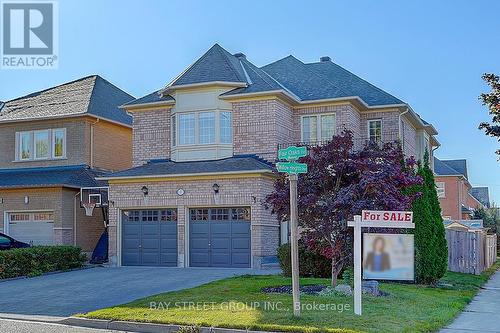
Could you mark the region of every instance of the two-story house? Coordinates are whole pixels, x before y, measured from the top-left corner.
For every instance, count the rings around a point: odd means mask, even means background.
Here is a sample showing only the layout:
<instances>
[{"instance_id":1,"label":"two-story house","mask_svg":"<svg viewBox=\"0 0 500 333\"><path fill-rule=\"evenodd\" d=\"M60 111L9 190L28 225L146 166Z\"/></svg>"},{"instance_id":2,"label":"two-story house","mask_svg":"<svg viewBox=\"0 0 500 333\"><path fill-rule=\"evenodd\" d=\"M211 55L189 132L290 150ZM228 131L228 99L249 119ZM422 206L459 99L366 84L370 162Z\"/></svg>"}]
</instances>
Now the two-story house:
<instances>
[{"instance_id":1,"label":"two-story house","mask_svg":"<svg viewBox=\"0 0 500 333\"><path fill-rule=\"evenodd\" d=\"M18 240L38 245L62 244L77 245L87 252L92 251L104 228L103 217L98 214L88 217L80 206L79 194L81 187L92 187L104 184L94 179L105 171L114 171L132 167L132 117L117 107L135 98L98 76L93 75L5 102L0 105L0 230Z\"/></svg>"},{"instance_id":2,"label":"two-story house","mask_svg":"<svg viewBox=\"0 0 500 333\"><path fill-rule=\"evenodd\" d=\"M474 210L480 207L489 207L489 202L488 187L472 187L469 181L467 166L467 162L465 159L451 160L441 160L434 157L434 166L435 180L442 213L443 219L448 220L470 220Z\"/></svg>"},{"instance_id":3,"label":"two-story house","mask_svg":"<svg viewBox=\"0 0 500 333\"><path fill-rule=\"evenodd\" d=\"M426 149L431 153L440 144L435 140L436 130L422 119L404 102L367 82L324 57L318 62L305 64L292 55L262 67L255 66L241 53L231 54L216 44L164 88L124 105L124 109L133 115L133 168L100 178L108 181L110 202L109 251L111 262L116 265L140 265L242 267L259 267L274 260L279 243L280 225L276 217L263 203L273 190L273 164L279 147L299 142L312 143L328 140L345 128L352 131L358 144L369 141L383 142L401 140L406 154L421 158Z\"/></svg>"}]
</instances>

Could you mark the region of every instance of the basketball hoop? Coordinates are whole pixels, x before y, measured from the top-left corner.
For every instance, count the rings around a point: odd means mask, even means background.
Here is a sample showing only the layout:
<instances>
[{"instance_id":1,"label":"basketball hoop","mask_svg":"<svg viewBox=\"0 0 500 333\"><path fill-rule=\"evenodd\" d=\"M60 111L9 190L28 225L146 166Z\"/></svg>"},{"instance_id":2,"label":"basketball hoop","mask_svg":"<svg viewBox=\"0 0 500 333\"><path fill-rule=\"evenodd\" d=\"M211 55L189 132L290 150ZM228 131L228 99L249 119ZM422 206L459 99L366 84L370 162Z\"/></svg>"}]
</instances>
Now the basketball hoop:
<instances>
[{"instance_id":1,"label":"basketball hoop","mask_svg":"<svg viewBox=\"0 0 500 333\"><path fill-rule=\"evenodd\" d=\"M91 202L85 202L87 203L82 203L84 210L85 208L86 216L92 216L94 208L95 208L96 204Z\"/></svg>"}]
</instances>

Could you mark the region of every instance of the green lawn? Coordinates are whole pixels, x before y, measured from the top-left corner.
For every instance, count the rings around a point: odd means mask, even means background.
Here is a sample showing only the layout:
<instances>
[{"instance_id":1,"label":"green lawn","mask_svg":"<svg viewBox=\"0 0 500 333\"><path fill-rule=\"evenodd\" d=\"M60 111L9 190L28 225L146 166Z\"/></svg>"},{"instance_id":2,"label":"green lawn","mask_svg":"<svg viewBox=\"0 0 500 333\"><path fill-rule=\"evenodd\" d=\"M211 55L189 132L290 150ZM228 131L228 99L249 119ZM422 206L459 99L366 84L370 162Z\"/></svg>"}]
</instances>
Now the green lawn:
<instances>
[{"instance_id":1,"label":"green lawn","mask_svg":"<svg viewBox=\"0 0 500 333\"><path fill-rule=\"evenodd\" d=\"M282 294L265 294L260 291L262 287L290 284L290 279L278 276L245 276L226 279L190 289L156 295L118 306L95 311L82 316L92 318L188 325L240 328L281 331L308 332L428 332L435 331L447 324L461 311L477 292L480 286L485 283L494 270L500 267L498 263L480 276L455 273L447 273L442 282L453 285L433 288L417 285L389 283L381 283L381 289L391 294L386 297L373 297L363 295L363 316L356 316L353 312L352 297L338 296L301 296L302 304L330 306L328 310L304 310L300 319L293 318L291 307L291 296ZM301 279L301 284L328 284L329 280L319 279ZM276 309L263 308L273 303ZM156 309L150 309L151 302L154 302ZM183 302L195 302L191 304Z\"/></svg>"}]
</instances>

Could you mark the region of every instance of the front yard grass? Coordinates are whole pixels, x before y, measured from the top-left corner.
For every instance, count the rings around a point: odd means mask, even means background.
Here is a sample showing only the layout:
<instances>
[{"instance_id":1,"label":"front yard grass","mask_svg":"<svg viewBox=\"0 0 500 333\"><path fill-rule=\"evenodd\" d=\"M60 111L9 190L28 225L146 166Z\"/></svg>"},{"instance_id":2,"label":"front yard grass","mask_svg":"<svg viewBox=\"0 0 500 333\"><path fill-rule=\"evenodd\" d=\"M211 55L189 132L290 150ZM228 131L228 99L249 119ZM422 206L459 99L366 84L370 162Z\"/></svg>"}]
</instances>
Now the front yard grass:
<instances>
[{"instance_id":1,"label":"front yard grass","mask_svg":"<svg viewBox=\"0 0 500 333\"><path fill-rule=\"evenodd\" d=\"M127 304L99 310L82 315L88 318L109 319L131 321L216 327L238 328L256 330L304 332L433 332L446 325L467 305L493 272L500 267L498 263L480 276L448 272L441 282L440 287L428 287L419 285L392 283L381 283L380 288L391 295L384 297L363 296L363 316L356 316L353 312L352 297L342 296L319 296L301 295L302 304L309 306L322 304L331 306L328 310L303 309L301 319L293 318L291 294L266 294L260 291L262 287L285 285L292 283L289 278L278 276L242 276L218 281L190 289L161 294L137 300ZM328 284L330 280L305 278L300 280L302 285L317 284ZM264 307L272 304L278 307L274 309ZM342 312L339 307L344 307Z\"/></svg>"}]
</instances>

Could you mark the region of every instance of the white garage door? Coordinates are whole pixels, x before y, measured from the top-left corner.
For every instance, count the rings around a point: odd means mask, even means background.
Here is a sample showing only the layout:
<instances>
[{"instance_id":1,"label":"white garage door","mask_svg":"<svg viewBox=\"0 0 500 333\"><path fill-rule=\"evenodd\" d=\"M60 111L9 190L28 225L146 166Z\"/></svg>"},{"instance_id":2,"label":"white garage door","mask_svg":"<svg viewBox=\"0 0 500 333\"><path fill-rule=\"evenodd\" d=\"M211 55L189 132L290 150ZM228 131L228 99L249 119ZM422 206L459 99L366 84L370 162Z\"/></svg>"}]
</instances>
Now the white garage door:
<instances>
[{"instance_id":1,"label":"white garage door","mask_svg":"<svg viewBox=\"0 0 500 333\"><path fill-rule=\"evenodd\" d=\"M35 245L53 245L53 212L18 212L16 213L9 213L9 235L19 241Z\"/></svg>"}]
</instances>

